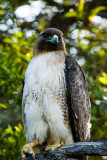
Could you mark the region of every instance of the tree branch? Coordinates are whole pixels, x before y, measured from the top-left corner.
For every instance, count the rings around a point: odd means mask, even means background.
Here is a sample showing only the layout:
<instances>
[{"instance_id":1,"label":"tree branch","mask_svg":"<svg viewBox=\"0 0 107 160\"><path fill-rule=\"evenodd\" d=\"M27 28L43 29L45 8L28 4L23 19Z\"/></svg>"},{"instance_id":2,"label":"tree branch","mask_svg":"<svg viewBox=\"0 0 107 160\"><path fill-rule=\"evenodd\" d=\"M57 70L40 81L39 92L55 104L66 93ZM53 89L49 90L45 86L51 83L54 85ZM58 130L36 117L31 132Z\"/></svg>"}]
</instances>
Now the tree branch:
<instances>
[{"instance_id":1,"label":"tree branch","mask_svg":"<svg viewBox=\"0 0 107 160\"><path fill-rule=\"evenodd\" d=\"M59 148L52 152L42 152L35 157L34 160L54 160L58 159L65 160L69 159L70 160L81 160L81 159L83 160L82 156L107 156L107 141L101 141L99 142L82 142L74 143L70 145L69 145ZM33 160L33 159L29 157L27 158L25 159L27 160Z\"/></svg>"}]
</instances>

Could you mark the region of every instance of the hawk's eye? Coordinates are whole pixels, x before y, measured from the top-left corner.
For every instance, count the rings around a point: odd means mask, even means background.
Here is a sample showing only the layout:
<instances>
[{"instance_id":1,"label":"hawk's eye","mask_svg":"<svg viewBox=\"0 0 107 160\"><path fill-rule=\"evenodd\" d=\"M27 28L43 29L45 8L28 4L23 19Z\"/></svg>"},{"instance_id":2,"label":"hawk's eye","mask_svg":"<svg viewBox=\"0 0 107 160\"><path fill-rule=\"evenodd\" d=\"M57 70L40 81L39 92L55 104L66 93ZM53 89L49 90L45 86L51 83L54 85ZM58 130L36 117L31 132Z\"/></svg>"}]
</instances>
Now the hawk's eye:
<instances>
[{"instance_id":1,"label":"hawk's eye","mask_svg":"<svg viewBox=\"0 0 107 160\"><path fill-rule=\"evenodd\" d=\"M49 34L47 33L43 33L43 37L46 38L50 37L49 36Z\"/></svg>"},{"instance_id":2,"label":"hawk's eye","mask_svg":"<svg viewBox=\"0 0 107 160\"><path fill-rule=\"evenodd\" d=\"M59 36L59 41L61 41L61 36Z\"/></svg>"}]
</instances>

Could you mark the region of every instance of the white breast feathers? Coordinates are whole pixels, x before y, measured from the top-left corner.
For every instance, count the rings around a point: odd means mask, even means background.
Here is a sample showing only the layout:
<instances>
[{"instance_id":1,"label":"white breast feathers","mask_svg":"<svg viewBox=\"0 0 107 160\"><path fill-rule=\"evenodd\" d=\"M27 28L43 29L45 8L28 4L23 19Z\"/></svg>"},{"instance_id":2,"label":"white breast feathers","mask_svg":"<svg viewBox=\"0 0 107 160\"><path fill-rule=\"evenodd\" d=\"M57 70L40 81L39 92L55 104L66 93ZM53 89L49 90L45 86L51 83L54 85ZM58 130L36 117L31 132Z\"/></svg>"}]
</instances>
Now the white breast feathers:
<instances>
[{"instance_id":1,"label":"white breast feathers","mask_svg":"<svg viewBox=\"0 0 107 160\"><path fill-rule=\"evenodd\" d=\"M25 83L24 87L22 104L23 108L24 128L25 128L26 136L28 142L31 142L35 140L40 142L39 143L41 144L46 141L47 138L49 138L51 142L52 143L53 143L58 139L62 140L65 139L70 131L67 127L64 122L64 117L63 113L64 107L66 107L65 85L64 75L65 59L65 58L61 51L61 53L56 53L52 52L47 54L42 54L33 58L29 64L25 74ZM70 142L71 144L72 139L72 135L71 134Z\"/></svg>"}]
</instances>

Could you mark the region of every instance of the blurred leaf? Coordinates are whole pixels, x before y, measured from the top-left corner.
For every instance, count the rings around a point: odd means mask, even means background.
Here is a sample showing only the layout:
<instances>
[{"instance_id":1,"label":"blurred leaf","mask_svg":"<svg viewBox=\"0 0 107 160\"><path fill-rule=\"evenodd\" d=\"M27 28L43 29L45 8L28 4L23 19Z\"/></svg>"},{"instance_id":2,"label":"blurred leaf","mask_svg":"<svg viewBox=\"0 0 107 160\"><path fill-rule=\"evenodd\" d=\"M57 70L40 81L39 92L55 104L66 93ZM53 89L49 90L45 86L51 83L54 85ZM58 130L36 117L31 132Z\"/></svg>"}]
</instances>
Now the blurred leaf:
<instances>
[{"instance_id":1,"label":"blurred leaf","mask_svg":"<svg viewBox=\"0 0 107 160\"><path fill-rule=\"evenodd\" d=\"M107 85L107 74L104 72L102 73L103 77L100 77L98 78L101 83L105 85Z\"/></svg>"},{"instance_id":2,"label":"blurred leaf","mask_svg":"<svg viewBox=\"0 0 107 160\"><path fill-rule=\"evenodd\" d=\"M64 0L64 4L65 6L69 6L70 5L70 1L66 0Z\"/></svg>"},{"instance_id":3,"label":"blurred leaf","mask_svg":"<svg viewBox=\"0 0 107 160\"><path fill-rule=\"evenodd\" d=\"M23 34L20 30L19 32L15 34L15 37L21 38L23 35Z\"/></svg>"},{"instance_id":4,"label":"blurred leaf","mask_svg":"<svg viewBox=\"0 0 107 160\"><path fill-rule=\"evenodd\" d=\"M6 108L8 107L4 104L0 103L0 107L7 109Z\"/></svg>"},{"instance_id":5,"label":"blurred leaf","mask_svg":"<svg viewBox=\"0 0 107 160\"><path fill-rule=\"evenodd\" d=\"M73 10L70 12L65 13L63 17L65 18L76 17L78 16L77 12Z\"/></svg>"},{"instance_id":6,"label":"blurred leaf","mask_svg":"<svg viewBox=\"0 0 107 160\"><path fill-rule=\"evenodd\" d=\"M12 41L12 40L8 38L5 38L4 37L3 42L7 43L11 43Z\"/></svg>"},{"instance_id":7,"label":"blurred leaf","mask_svg":"<svg viewBox=\"0 0 107 160\"><path fill-rule=\"evenodd\" d=\"M8 134L13 134L14 133L11 126L9 125L7 129L5 129L4 133L3 131L3 136L4 136Z\"/></svg>"},{"instance_id":8,"label":"blurred leaf","mask_svg":"<svg viewBox=\"0 0 107 160\"><path fill-rule=\"evenodd\" d=\"M93 17L97 15L100 11L105 10L107 10L107 7L103 6L99 6L95 8L90 11L89 20L91 21Z\"/></svg>"},{"instance_id":9,"label":"blurred leaf","mask_svg":"<svg viewBox=\"0 0 107 160\"><path fill-rule=\"evenodd\" d=\"M20 132L20 128L17 126L13 127L15 128L17 132Z\"/></svg>"},{"instance_id":10,"label":"blurred leaf","mask_svg":"<svg viewBox=\"0 0 107 160\"><path fill-rule=\"evenodd\" d=\"M1 15L5 12L3 10L0 10L0 15Z\"/></svg>"},{"instance_id":11,"label":"blurred leaf","mask_svg":"<svg viewBox=\"0 0 107 160\"><path fill-rule=\"evenodd\" d=\"M84 11L84 8L85 0L80 0L79 3L78 8L78 12L80 12L80 13Z\"/></svg>"},{"instance_id":12,"label":"blurred leaf","mask_svg":"<svg viewBox=\"0 0 107 160\"><path fill-rule=\"evenodd\" d=\"M12 160L15 159L13 160L17 159L20 154L21 150L21 149L26 142L25 141L25 136L23 128L21 124L19 122L18 126L14 126L15 130L15 132L11 126L8 126L8 128L4 130L1 137L2 137L2 148L0 148L0 154L4 160L7 159L11 160L12 158Z\"/></svg>"}]
</instances>

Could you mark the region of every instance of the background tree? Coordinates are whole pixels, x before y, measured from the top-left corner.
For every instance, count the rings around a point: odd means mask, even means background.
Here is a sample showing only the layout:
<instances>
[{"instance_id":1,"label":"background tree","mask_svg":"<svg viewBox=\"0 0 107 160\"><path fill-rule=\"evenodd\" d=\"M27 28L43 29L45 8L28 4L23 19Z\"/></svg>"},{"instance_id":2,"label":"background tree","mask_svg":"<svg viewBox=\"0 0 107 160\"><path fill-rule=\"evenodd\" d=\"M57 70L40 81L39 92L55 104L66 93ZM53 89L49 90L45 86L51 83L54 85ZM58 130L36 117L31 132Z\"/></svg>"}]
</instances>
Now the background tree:
<instances>
[{"instance_id":1,"label":"background tree","mask_svg":"<svg viewBox=\"0 0 107 160\"><path fill-rule=\"evenodd\" d=\"M35 0L37 1L29 0L20 0L16 1L0 0L0 123L1 121L0 130L0 156L2 160L8 159L9 160L13 159L14 160L20 156L20 152L21 148L25 142L25 137L22 125L21 110L21 97L22 83L24 76L26 68L33 54L33 44L36 38L41 31L47 27L54 27L58 28L62 30L64 34L67 50L73 57L75 57L84 70L88 84L89 91L92 105L92 114L91 119L92 125L91 136L91 140L97 141L100 140L107 140L107 1L103 0L94 0L90 1L80 0L78 1L74 0L52 0ZM101 159L101 157L97 157L97 159Z\"/></svg>"}]
</instances>

